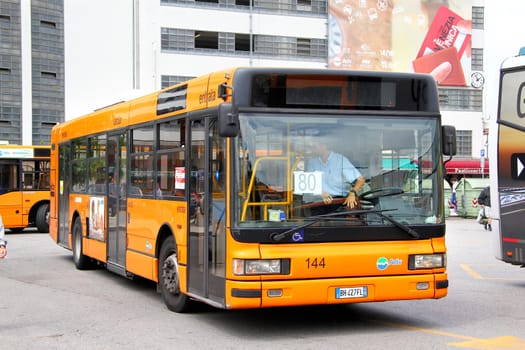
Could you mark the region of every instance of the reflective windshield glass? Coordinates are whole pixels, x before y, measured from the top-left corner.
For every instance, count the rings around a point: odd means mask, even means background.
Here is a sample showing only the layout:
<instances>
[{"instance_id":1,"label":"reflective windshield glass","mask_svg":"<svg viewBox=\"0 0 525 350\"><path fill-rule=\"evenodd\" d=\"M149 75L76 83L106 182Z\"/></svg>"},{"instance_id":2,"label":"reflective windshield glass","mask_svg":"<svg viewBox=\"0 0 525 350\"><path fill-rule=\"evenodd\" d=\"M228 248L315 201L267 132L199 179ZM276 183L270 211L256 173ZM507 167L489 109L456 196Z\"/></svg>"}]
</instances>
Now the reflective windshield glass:
<instances>
[{"instance_id":1,"label":"reflective windshield glass","mask_svg":"<svg viewBox=\"0 0 525 350\"><path fill-rule=\"evenodd\" d=\"M291 227L314 218L322 218L315 225L393 225L392 221L407 225L442 222L442 196L439 190L443 182L441 175L437 118L366 116L300 115L240 114L240 135L236 140L235 149L234 198L233 208L234 227Z\"/></svg>"}]
</instances>

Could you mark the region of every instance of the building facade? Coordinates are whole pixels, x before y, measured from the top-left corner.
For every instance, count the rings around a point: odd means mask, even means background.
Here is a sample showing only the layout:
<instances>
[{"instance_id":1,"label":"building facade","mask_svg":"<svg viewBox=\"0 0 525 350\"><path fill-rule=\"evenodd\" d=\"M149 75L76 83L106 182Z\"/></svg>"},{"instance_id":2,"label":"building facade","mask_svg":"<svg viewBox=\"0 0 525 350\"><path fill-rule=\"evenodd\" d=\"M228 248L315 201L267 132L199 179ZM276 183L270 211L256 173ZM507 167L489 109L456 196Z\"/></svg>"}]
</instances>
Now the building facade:
<instances>
[{"instance_id":1,"label":"building facade","mask_svg":"<svg viewBox=\"0 0 525 350\"><path fill-rule=\"evenodd\" d=\"M208 72L234 66L277 66L327 68L330 52L330 2L352 2L359 6L381 7L382 0L163 0L156 1L138 0L95 0L55 1L0 0L0 25L2 29L2 43L0 47L0 75L2 92L0 103L0 140L8 140L12 143L45 143L53 124L65 119L70 119L110 104L144 94ZM470 79L467 86L439 86L443 123L456 126L459 155L455 158L479 161L486 146L483 85L471 85ZM470 73L483 74L484 36L484 0L471 0L472 38L470 66ZM413 0L418 7L431 3L452 4L457 0ZM8 45L4 40L4 33L8 33ZM405 0L396 3L410 3Z\"/></svg>"},{"instance_id":2,"label":"building facade","mask_svg":"<svg viewBox=\"0 0 525 350\"><path fill-rule=\"evenodd\" d=\"M64 90L64 21L62 0L0 0L0 30L1 34L0 49L0 142L14 144L50 144L50 130L56 123L64 120Z\"/></svg>"}]
</instances>

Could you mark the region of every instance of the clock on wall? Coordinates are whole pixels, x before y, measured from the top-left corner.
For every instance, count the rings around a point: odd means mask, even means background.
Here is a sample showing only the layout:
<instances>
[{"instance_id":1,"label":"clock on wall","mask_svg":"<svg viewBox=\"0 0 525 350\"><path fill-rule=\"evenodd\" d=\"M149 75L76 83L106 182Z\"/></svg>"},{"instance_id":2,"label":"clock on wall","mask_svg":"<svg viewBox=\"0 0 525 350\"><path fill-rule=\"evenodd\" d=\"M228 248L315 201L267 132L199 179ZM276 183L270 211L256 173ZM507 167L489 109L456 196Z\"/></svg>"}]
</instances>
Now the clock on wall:
<instances>
[{"instance_id":1,"label":"clock on wall","mask_svg":"<svg viewBox=\"0 0 525 350\"><path fill-rule=\"evenodd\" d=\"M475 88L479 88L483 87L484 83L484 77L482 73L480 72L473 72L471 75L471 86Z\"/></svg>"}]
</instances>

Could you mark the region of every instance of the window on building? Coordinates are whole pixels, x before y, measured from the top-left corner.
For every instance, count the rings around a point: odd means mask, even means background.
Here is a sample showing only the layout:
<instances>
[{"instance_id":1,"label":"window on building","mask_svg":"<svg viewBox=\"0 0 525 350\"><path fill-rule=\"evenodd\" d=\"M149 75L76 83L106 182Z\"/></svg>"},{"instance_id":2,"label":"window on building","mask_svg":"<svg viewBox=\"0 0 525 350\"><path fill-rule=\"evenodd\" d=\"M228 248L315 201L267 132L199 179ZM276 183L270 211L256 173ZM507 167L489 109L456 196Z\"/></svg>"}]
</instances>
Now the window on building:
<instances>
[{"instance_id":1,"label":"window on building","mask_svg":"<svg viewBox=\"0 0 525 350\"><path fill-rule=\"evenodd\" d=\"M310 56L311 54L311 44L310 39L300 38L298 38L297 41L297 55L300 56Z\"/></svg>"},{"instance_id":2,"label":"window on building","mask_svg":"<svg viewBox=\"0 0 525 350\"><path fill-rule=\"evenodd\" d=\"M194 38L195 34L193 30L178 29L172 28L161 28L161 48L171 50L169 49L182 50L193 50L195 47L194 42Z\"/></svg>"},{"instance_id":3,"label":"window on building","mask_svg":"<svg viewBox=\"0 0 525 350\"><path fill-rule=\"evenodd\" d=\"M235 51L242 51L249 52L250 50L250 35L246 34L243 34L235 33Z\"/></svg>"},{"instance_id":4,"label":"window on building","mask_svg":"<svg viewBox=\"0 0 525 350\"><path fill-rule=\"evenodd\" d=\"M483 49L481 48L472 48L471 63L471 69L474 71L483 71Z\"/></svg>"},{"instance_id":5,"label":"window on building","mask_svg":"<svg viewBox=\"0 0 525 350\"><path fill-rule=\"evenodd\" d=\"M56 79L57 75L55 72L47 72L43 71L42 73L41 71L41 77L43 78L52 79Z\"/></svg>"},{"instance_id":6,"label":"window on building","mask_svg":"<svg viewBox=\"0 0 525 350\"><path fill-rule=\"evenodd\" d=\"M161 28L161 49L166 50L186 51L199 50L216 50L220 52L226 52L241 55L246 55L246 52L250 52L250 34L241 33L200 31L188 30L169 28ZM306 57L324 59L327 55L327 39L303 38L264 35L253 35L252 40L252 51L255 55L292 58L300 57L304 59Z\"/></svg>"},{"instance_id":7,"label":"window on building","mask_svg":"<svg viewBox=\"0 0 525 350\"><path fill-rule=\"evenodd\" d=\"M472 9L472 28L475 29L484 29L484 7L479 7L473 6Z\"/></svg>"},{"instance_id":8,"label":"window on building","mask_svg":"<svg viewBox=\"0 0 525 350\"><path fill-rule=\"evenodd\" d=\"M327 57L328 53L327 40L325 39L310 39L310 43L311 57L318 57L322 58L323 57Z\"/></svg>"},{"instance_id":9,"label":"window on building","mask_svg":"<svg viewBox=\"0 0 525 350\"><path fill-rule=\"evenodd\" d=\"M297 10L300 11L308 11L308 12L312 10L312 1L310 0L297 0Z\"/></svg>"},{"instance_id":10,"label":"window on building","mask_svg":"<svg viewBox=\"0 0 525 350\"><path fill-rule=\"evenodd\" d=\"M235 33L227 32L221 32L219 33L218 34L218 51L225 52L232 52L232 54L235 50Z\"/></svg>"},{"instance_id":11,"label":"window on building","mask_svg":"<svg viewBox=\"0 0 525 350\"><path fill-rule=\"evenodd\" d=\"M219 6L229 8L237 8L245 10L251 5L255 9L260 9L265 11L281 13L296 13L300 12L301 14L310 13L318 15L325 15L327 12L328 0L161 0L161 4L165 5L183 3L193 3L197 6L209 6L209 4L219 4Z\"/></svg>"},{"instance_id":12,"label":"window on building","mask_svg":"<svg viewBox=\"0 0 525 350\"><path fill-rule=\"evenodd\" d=\"M179 83L184 82L193 78L195 77L191 76L180 76L166 75L162 75L161 78L161 89L163 89Z\"/></svg>"},{"instance_id":13,"label":"window on building","mask_svg":"<svg viewBox=\"0 0 525 350\"><path fill-rule=\"evenodd\" d=\"M56 29L56 23L51 21L41 20L40 23L41 26L45 28L54 29Z\"/></svg>"},{"instance_id":14,"label":"window on building","mask_svg":"<svg viewBox=\"0 0 525 350\"><path fill-rule=\"evenodd\" d=\"M0 15L0 28L10 29L11 16L7 15Z\"/></svg>"},{"instance_id":15,"label":"window on building","mask_svg":"<svg viewBox=\"0 0 525 350\"><path fill-rule=\"evenodd\" d=\"M439 96L440 108L443 110L466 111L482 111L482 89L456 88L439 88Z\"/></svg>"},{"instance_id":16,"label":"window on building","mask_svg":"<svg viewBox=\"0 0 525 350\"><path fill-rule=\"evenodd\" d=\"M296 49L296 44L294 38L286 37L280 37L265 35L254 35L254 53L262 55L278 56L294 56Z\"/></svg>"},{"instance_id":17,"label":"window on building","mask_svg":"<svg viewBox=\"0 0 525 350\"><path fill-rule=\"evenodd\" d=\"M457 152L457 156L466 156L471 157L472 155L472 130L456 130L456 140Z\"/></svg>"},{"instance_id":18,"label":"window on building","mask_svg":"<svg viewBox=\"0 0 525 350\"><path fill-rule=\"evenodd\" d=\"M194 35L195 44L195 48L206 49L213 49L217 50L219 48L218 43L218 33L216 32L204 31L195 31L195 37Z\"/></svg>"}]
</instances>

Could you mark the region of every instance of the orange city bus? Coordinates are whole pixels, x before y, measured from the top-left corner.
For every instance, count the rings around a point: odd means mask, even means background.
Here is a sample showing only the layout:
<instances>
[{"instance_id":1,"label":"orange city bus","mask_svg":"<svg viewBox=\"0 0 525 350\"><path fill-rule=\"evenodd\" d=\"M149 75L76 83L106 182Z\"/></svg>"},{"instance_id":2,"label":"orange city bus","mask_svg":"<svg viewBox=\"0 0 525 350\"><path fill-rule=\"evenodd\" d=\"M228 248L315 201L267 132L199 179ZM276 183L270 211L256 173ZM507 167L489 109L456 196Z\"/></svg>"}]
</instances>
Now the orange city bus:
<instances>
[{"instance_id":1,"label":"orange city bus","mask_svg":"<svg viewBox=\"0 0 525 350\"><path fill-rule=\"evenodd\" d=\"M50 195L49 188L50 146L31 146L9 145L0 145L0 212L5 228L18 232L28 227L35 227L41 232L49 232L49 199Z\"/></svg>"},{"instance_id":2,"label":"orange city bus","mask_svg":"<svg viewBox=\"0 0 525 350\"><path fill-rule=\"evenodd\" d=\"M131 101L119 103L55 126L52 131L50 235L55 242L72 251L76 268L85 269L97 264L126 277L138 276L154 281L170 311L185 312L197 301L228 309L255 308L297 305L332 304L412 299L436 299L446 296L448 289L443 191L443 155L455 154L455 128L441 125L436 83L429 75L286 68L236 68L202 76ZM322 142L346 157L367 181L357 194L360 206L349 209L341 205L343 198L334 198L327 214L313 212L326 204L321 200L323 178L330 174L307 169L312 156L312 145ZM347 183L349 192L354 184Z\"/></svg>"}]
</instances>

